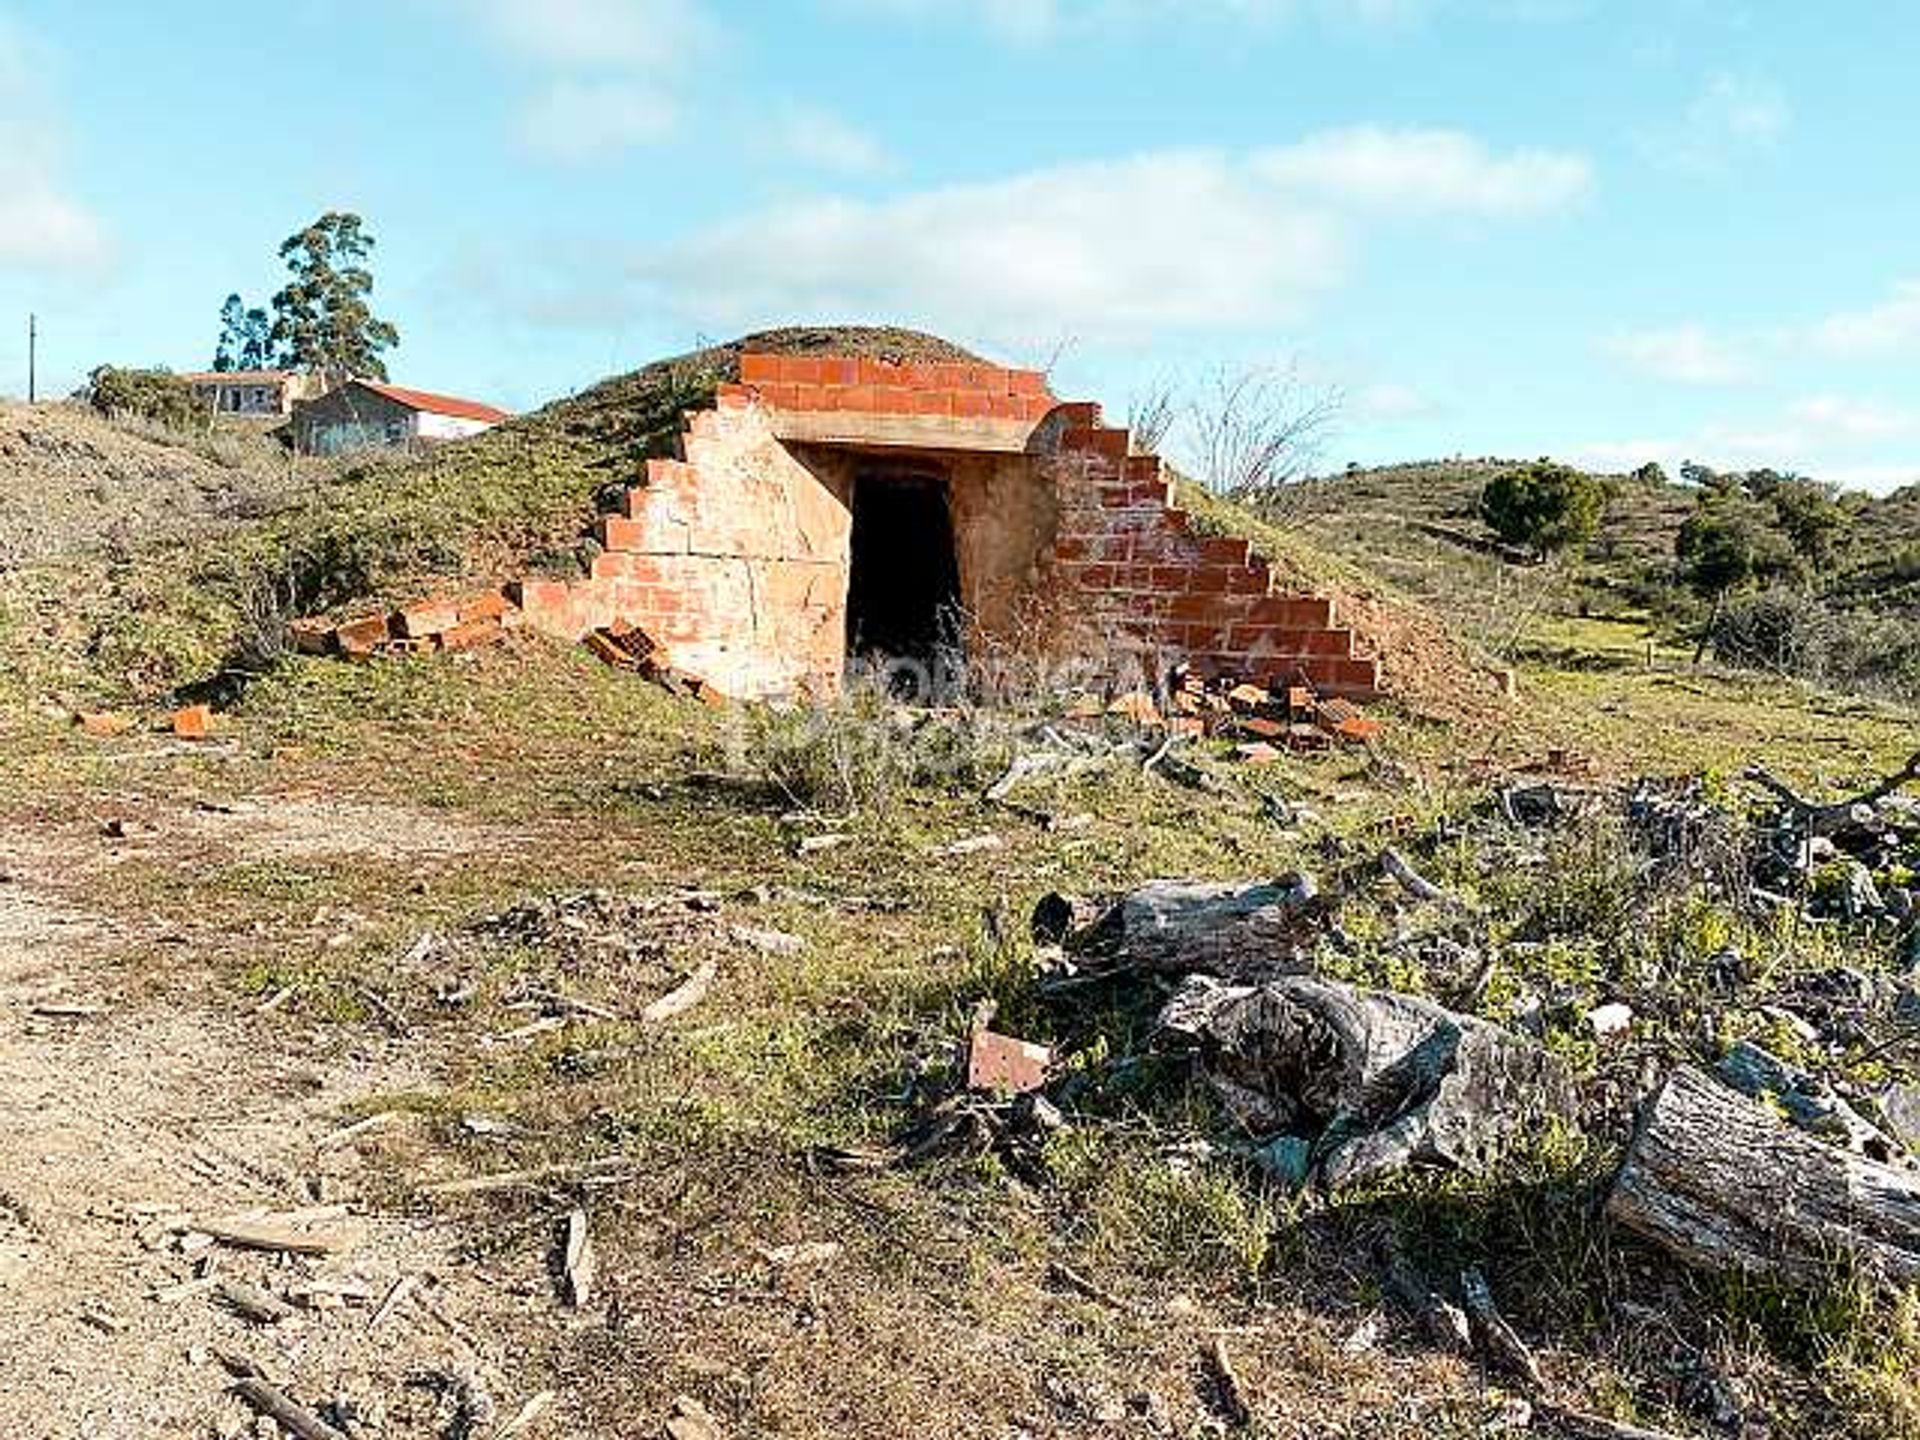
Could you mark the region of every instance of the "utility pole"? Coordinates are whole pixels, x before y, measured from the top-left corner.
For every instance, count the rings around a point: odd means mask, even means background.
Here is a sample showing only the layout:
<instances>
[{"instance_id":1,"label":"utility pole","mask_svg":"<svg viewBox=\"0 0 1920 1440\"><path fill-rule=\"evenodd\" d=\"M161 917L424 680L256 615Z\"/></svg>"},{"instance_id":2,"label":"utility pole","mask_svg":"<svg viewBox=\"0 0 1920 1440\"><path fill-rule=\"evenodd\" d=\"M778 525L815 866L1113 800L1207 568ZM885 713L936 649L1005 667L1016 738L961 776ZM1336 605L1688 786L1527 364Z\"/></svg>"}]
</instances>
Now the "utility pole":
<instances>
[{"instance_id":1,"label":"utility pole","mask_svg":"<svg viewBox=\"0 0 1920 1440\"><path fill-rule=\"evenodd\" d=\"M31 406L37 400L37 314L29 313L29 355L28 402Z\"/></svg>"}]
</instances>

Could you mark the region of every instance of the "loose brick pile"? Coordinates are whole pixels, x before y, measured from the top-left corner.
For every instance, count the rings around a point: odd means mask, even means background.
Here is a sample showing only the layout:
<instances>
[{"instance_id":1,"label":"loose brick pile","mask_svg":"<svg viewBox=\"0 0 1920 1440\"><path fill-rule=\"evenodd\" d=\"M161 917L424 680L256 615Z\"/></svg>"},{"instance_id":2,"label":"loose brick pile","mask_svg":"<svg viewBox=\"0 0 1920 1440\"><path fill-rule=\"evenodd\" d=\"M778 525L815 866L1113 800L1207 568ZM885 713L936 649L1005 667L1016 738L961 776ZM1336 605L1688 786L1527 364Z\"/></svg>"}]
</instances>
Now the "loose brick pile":
<instances>
[{"instance_id":1,"label":"loose brick pile","mask_svg":"<svg viewBox=\"0 0 1920 1440\"><path fill-rule=\"evenodd\" d=\"M1088 696L1067 711L1070 718L1120 717L1148 729L1164 729L1173 735L1234 741L1237 757L1252 764L1275 760L1283 750L1299 752L1325 751L1336 743L1366 744L1384 728L1348 701L1319 694L1309 684L1293 684L1275 689L1230 677L1206 677L1189 665L1177 668L1162 699L1140 690L1107 699Z\"/></svg>"},{"instance_id":2,"label":"loose brick pile","mask_svg":"<svg viewBox=\"0 0 1920 1440\"><path fill-rule=\"evenodd\" d=\"M741 357L739 383L720 386L714 408L688 412L677 459L653 458L594 532L601 548L586 577L570 581L535 579L330 625L304 622L294 632L301 649L358 658L405 651L470 649L520 626L572 642L642 631L651 647L646 664L722 694L755 696L837 685L844 652L849 520L845 505L785 448L788 433L817 448L861 431L863 418L903 447L950 453L985 448L1028 467L1032 485L1048 487L1052 501L1032 578L1033 598L1058 618L1048 636L1063 657L1126 655L1158 684L1181 662L1202 680L1246 680L1280 691L1303 685L1320 697L1372 698L1380 685L1378 659L1360 654L1326 598L1277 592L1274 575L1243 539L1201 535L1174 502L1172 476L1158 456L1134 454L1128 430L1104 425L1098 405L1057 401L1040 372L970 364L892 364L868 359L750 354Z\"/></svg>"},{"instance_id":3,"label":"loose brick pile","mask_svg":"<svg viewBox=\"0 0 1920 1440\"><path fill-rule=\"evenodd\" d=\"M292 641L301 653L367 659L379 656L430 651L465 651L498 642L521 623L520 607L504 589L488 589L453 596L424 599L398 610L377 612L336 623L319 620L297 620L292 627Z\"/></svg>"}]
</instances>

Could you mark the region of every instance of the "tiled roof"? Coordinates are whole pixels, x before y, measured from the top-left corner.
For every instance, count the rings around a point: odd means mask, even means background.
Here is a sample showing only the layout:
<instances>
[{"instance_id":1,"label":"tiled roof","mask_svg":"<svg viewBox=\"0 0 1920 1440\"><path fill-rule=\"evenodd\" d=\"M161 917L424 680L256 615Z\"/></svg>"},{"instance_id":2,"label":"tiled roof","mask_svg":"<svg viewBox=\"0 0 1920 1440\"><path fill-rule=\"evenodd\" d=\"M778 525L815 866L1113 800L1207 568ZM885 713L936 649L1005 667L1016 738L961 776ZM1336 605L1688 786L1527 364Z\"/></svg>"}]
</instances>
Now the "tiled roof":
<instances>
[{"instance_id":1,"label":"tiled roof","mask_svg":"<svg viewBox=\"0 0 1920 1440\"><path fill-rule=\"evenodd\" d=\"M365 380L356 382L404 407L421 412L497 424L512 418L510 413L476 401L401 387L383 383Z\"/></svg>"}]
</instances>

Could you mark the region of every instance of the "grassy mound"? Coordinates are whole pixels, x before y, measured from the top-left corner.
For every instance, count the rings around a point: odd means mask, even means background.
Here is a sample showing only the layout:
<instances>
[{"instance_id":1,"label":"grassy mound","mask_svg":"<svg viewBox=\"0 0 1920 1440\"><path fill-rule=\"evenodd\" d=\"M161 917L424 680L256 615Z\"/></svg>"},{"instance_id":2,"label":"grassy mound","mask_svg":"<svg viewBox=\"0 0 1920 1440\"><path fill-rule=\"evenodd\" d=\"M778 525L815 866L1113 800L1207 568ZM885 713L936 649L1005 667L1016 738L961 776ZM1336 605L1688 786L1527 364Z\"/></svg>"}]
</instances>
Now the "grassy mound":
<instances>
[{"instance_id":1,"label":"grassy mound","mask_svg":"<svg viewBox=\"0 0 1920 1440\"><path fill-rule=\"evenodd\" d=\"M582 567L581 539L596 514L641 473L648 457L670 453L686 410L709 404L719 385L737 380L741 353L829 353L896 361L974 361L969 351L918 332L880 327L782 328L678 356L605 381L479 436L420 456L382 459L322 479L263 518L206 534L70 559L56 572L44 566L0 579L0 645L22 651L11 678L16 686L120 702L155 700L176 690L257 669L278 651L287 618L414 596L451 576L480 582L534 572L577 573Z\"/></svg>"}]
</instances>

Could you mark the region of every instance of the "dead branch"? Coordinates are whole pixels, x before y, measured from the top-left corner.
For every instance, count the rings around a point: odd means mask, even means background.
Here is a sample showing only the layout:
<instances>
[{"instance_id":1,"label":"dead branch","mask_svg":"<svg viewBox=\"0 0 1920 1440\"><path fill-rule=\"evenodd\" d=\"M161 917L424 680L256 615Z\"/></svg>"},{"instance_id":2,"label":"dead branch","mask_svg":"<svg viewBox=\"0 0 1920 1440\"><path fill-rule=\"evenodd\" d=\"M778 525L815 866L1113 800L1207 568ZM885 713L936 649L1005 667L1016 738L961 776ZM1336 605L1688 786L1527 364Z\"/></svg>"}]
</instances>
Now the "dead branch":
<instances>
[{"instance_id":1,"label":"dead branch","mask_svg":"<svg viewBox=\"0 0 1920 1440\"><path fill-rule=\"evenodd\" d=\"M1477 1268L1469 1268L1461 1276L1462 1299L1479 1343L1495 1366L1526 1385L1535 1394L1544 1389L1544 1380L1533 1354L1498 1310L1485 1277Z\"/></svg>"},{"instance_id":2,"label":"dead branch","mask_svg":"<svg viewBox=\"0 0 1920 1440\"><path fill-rule=\"evenodd\" d=\"M586 1215L583 1209L576 1207L568 1217L563 1263L568 1300L573 1309L584 1309L590 1302L595 1273L595 1257Z\"/></svg>"},{"instance_id":3,"label":"dead branch","mask_svg":"<svg viewBox=\"0 0 1920 1440\"><path fill-rule=\"evenodd\" d=\"M1671 1432L1654 1430L1552 1405L1540 1406L1540 1415L1574 1440L1681 1440Z\"/></svg>"},{"instance_id":4,"label":"dead branch","mask_svg":"<svg viewBox=\"0 0 1920 1440\"><path fill-rule=\"evenodd\" d=\"M269 1417L299 1440L347 1440L344 1434L258 1376L251 1376L238 1381L234 1388L237 1395L258 1412Z\"/></svg>"},{"instance_id":5,"label":"dead branch","mask_svg":"<svg viewBox=\"0 0 1920 1440\"><path fill-rule=\"evenodd\" d=\"M1226 884L1154 881L1125 896L1093 924L1066 936L1066 949L1102 970L1139 970L1181 975L1203 973L1226 977L1262 976L1300 970L1326 919L1311 877L1295 872L1266 883Z\"/></svg>"},{"instance_id":6,"label":"dead branch","mask_svg":"<svg viewBox=\"0 0 1920 1440\"><path fill-rule=\"evenodd\" d=\"M1809 835L1826 835L1852 824L1858 807L1872 807L1909 784L1920 781L1920 752L1916 752L1900 770L1887 776L1868 789L1851 798L1833 802L1815 802L1807 800L1786 783L1757 765L1743 771L1743 778L1766 789L1782 802L1804 826Z\"/></svg>"},{"instance_id":7,"label":"dead branch","mask_svg":"<svg viewBox=\"0 0 1920 1440\"><path fill-rule=\"evenodd\" d=\"M295 1314L294 1308L267 1290L240 1279L228 1277L218 1280L216 1290L223 1301L246 1319L265 1324L274 1324Z\"/></svg>"},{"instance_id":8,"label":"dead branch","mask_svg":"<svg viewBox=\"0 0 1920 1440\"><path fill-rule=\"evenodd\" d=\"M1216 1382L1222 1416L1233 1428L1244 1428L1252 1422L1252 1413L1247 1401L1244 1387L1227 1350L1224 1337L1216 1334L1206 1352L1206 1359Z\"/></svg>"},{"instance_id":9,"label":"dead branch","mask_svg":"<svg viewBox=\"0 0 1920 1440\"><path fill-rule=\"evenodd\" d=\"M678 987L657 999L641 1011L641 1019L645 1024L656 1025L666 1023L698 1005L704 1000L718 974L717 964L711 960L704 963Z\"/></svg>"},{"instance_id":10,"label":"dead branch","mask_svg":"<svg viewBox=\"0 0 1920 1440\"><path fill-rule=\"evenodd\" d=\"M1227 986L1196 976L1162 1009L1162 1027L1198 1041L1206 1078L1230 1113L1254 1135L1299 1137L1310 1143L1307 1177L1326 1190L1367 1181L1413 1164L1482 1172L1519 1139L1573 1106L1572 1082L1563 1065L1539 1045L1481 1019L1455 1014L1427 999L1364 989L1295 974L1254 986Z\"/></svg>"},{"instance_id":11,"label":"dead branch","mask_svg":"<svg viewBox=\"0 0 1920 1440\"><path fill-rule=\"evenodd\" d=\"M1386 873L1405 891L1416 899L1454 909L1465 910L1471 908L1447 891L1425 878L1394 848L1388 847L1382 851L1381 864Z\"/></svg>"}]
</instances>

